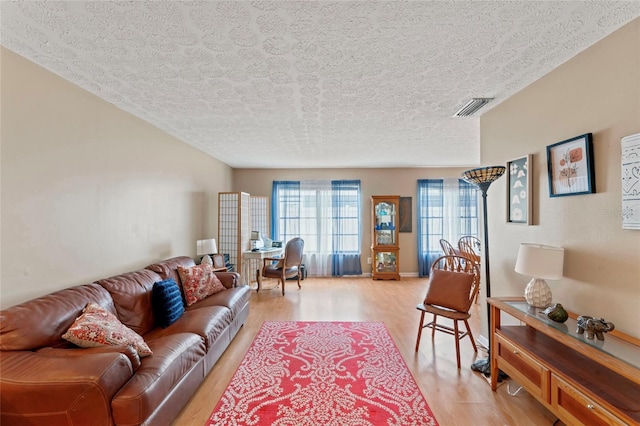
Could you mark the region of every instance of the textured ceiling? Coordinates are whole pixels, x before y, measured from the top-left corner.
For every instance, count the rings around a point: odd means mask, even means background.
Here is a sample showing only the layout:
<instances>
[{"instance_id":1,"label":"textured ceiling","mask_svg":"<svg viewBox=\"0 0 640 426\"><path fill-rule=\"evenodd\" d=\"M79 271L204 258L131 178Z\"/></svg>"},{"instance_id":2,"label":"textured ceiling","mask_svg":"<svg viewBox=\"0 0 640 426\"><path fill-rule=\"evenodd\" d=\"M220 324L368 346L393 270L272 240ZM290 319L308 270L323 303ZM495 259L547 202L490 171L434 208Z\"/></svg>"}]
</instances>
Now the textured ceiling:
<instances>
[{"instance_id":1,"label":"textured ceiling","mask_svg":"<svg viewBox=\"0 0 640 426\"><path fill-rule=\"evenodd\" d=\"M233 167L381 167L470 166L480 164L479 115L640 15L640 1L278 1L259 0L223 2L131 1L0 2L0 44ZM452 115L472 97L496 98L472 117L454 119Z\"/></svg>"}]
</instances>

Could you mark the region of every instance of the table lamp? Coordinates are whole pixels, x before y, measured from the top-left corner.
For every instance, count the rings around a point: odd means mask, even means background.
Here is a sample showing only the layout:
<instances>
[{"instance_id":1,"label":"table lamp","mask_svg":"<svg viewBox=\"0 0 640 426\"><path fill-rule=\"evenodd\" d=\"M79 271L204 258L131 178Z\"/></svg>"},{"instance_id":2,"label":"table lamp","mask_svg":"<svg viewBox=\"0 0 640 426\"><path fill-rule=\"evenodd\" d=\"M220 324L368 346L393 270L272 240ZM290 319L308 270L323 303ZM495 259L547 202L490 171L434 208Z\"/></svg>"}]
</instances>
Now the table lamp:
<instances>
[{"instance_id":1,"label":"table lamp","mask_svg":"<svg viewBox=\"0 0 640 426\"><path fill-rule=\"evenodd\" d=\"M217 254L218 251L215 239L207 239L203 240L197 240L197 255L202 256L206 255Z\"/></svg>"},{"instance_id":2,"label":"table lamp","mask_svg":"<svg viewBox=\"0 0 640 426\"><path fill-rule=\"evenodd\" d=\"M564 249L562 248L538 244L522 243L521 242L514 271L534 278L527 285L525 289L525 299L529 305L538 308L545 308L551 305L552 297L551 291L545 280L557 280L563 277L563 271Z\"/></svg>"}]
</instances>

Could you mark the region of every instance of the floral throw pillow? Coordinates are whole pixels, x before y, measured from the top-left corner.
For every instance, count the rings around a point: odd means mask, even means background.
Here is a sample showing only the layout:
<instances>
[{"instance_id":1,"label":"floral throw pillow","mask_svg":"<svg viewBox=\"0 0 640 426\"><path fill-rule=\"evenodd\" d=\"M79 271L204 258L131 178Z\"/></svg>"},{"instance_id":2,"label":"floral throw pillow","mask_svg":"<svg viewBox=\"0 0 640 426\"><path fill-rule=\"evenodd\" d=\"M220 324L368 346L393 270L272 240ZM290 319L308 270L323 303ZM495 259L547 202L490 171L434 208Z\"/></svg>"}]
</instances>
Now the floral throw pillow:
<instances>
[{"instance_id":1,"label":"floral throw pillow","mask_svg":"<svg viewBox=\"0 0 640 426\"><path fill-rule=\"evenodd\" d=\"M136 349L140 357L152 355L151 350L142 337L129 328L122 324L117 317L97 304L90 301L83 310L83 313L78 317L67 331L63 334L62 338L76 345L84 348L106 346L131 346Z\"/></svg>"},{"instance_id":2,"label":"floral throw pillow","mask_svg":"<svg viewBox=\"0 0 640 426\"><path fill-rule=\"evenodd\" d=\"M203 264L187 268L179 266L178 271L182 284L187 307L211 295L226 289L215 274L211 265Z\"/></svg>"}]
</instances>

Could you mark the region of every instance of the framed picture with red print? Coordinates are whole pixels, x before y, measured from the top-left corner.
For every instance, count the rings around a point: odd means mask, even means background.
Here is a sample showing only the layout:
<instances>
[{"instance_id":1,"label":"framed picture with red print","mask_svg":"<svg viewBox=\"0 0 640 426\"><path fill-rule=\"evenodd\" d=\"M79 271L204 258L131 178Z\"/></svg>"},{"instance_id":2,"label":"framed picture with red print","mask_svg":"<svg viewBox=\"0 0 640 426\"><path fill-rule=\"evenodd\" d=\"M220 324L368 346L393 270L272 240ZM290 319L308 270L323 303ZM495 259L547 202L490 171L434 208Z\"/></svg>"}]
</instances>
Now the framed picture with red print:
<instances>
[{"instance_id":1,"label":"framed picture with red print","mask_svg":"<svg viewBox=\"0 0 640 426\"><path fill-rule=\"evenodd\" d=\"M583 135L578 136L547 146L547 159L550 197L586 194L595 193L595 178L592 135L591 132Z\"/></svg>"}]
</instances>

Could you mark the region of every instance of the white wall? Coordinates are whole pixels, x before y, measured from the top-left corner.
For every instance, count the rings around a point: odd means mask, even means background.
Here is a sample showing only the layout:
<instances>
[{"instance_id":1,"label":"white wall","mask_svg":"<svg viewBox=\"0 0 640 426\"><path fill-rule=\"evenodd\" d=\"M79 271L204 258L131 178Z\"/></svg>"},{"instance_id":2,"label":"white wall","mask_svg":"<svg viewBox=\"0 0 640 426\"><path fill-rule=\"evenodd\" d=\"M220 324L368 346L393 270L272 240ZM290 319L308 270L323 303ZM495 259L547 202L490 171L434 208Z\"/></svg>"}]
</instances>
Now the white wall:
<instances>
[{"instance_id":1,"label":"white wall","mask_svg":"<svg viewBox=\"0 0 640 426\"><path fill-rule=\"evenodd\" d=\"M195 255L195 240L217 235L217 192L230 190L232 171L228 166L170 136L149 124L107 103L8 50L1 48L1 240L0 303L3 308L55 290L143 267L157 260L179 255Z\"/></svg>"},{"instance_id":2,"label":"white wall","mask_svg":"<svg viewBox=\"0 0 640 426\"><path fill-rule=\"evenodd\" d=\"M604 318L615 323L617 329L640 338L640 231L623 230L621 218L621 156L620 138L640 131L640 18L585 51L485 114L481 118L482 159L485 164L504 164L507 160L533 153L534 213L534 226L505 223L506 183L504 177L492 185L488 192L492 296L521 295L530 278L518 274L513 271L520 242L532 242L565 247L564 279L549 282L555 302L574 312ZM593 133L596 183L596 194L556 197L549 197L546 156L546 146L585 133Z\"/></svg>"}]
</instances>

